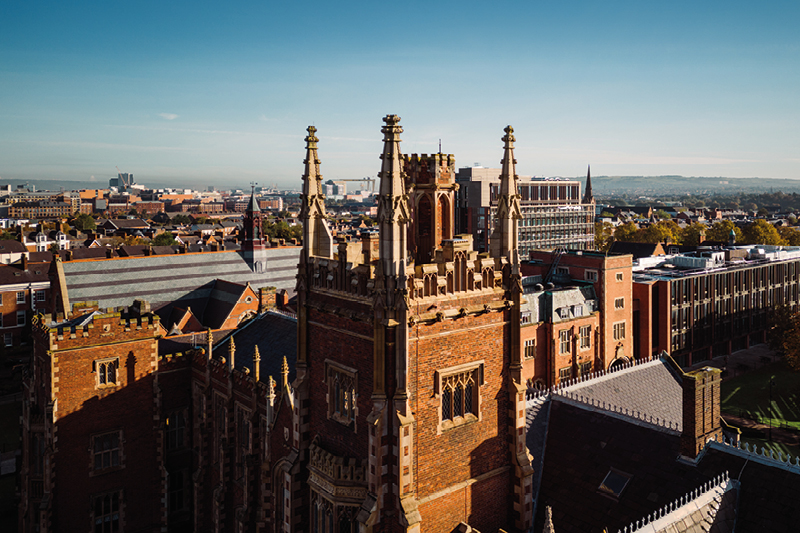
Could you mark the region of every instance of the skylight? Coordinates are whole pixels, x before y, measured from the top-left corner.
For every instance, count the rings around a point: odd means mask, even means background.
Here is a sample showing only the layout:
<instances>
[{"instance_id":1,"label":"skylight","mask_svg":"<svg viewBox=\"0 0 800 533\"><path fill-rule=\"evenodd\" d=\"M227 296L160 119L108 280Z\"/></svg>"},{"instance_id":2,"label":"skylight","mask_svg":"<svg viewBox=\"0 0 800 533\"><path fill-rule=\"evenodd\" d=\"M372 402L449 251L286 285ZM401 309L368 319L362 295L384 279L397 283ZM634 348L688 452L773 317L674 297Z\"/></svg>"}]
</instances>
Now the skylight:
<instances>
[{"instance_id":1,"label":"skylight","mask_svg":"<svg viewBox=\"0 0 800 533\"><path fill-rule=\"evenodd\" d=\"M619 497L629 482L632 476L612 468L611 468L598 489L599 491L615 498L619 498Z\"/></svg>"}]
</instances>

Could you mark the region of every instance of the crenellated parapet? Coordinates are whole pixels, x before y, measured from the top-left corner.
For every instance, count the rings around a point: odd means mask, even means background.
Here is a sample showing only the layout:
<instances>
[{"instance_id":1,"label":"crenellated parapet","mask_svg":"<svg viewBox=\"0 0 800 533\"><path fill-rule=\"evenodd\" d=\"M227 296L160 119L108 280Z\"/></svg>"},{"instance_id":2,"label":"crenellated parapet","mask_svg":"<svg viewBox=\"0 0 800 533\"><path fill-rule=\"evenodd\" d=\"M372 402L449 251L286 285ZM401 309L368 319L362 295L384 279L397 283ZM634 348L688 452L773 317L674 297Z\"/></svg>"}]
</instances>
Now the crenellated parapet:
<instances>
[{"instance_id":1,"label":"crenellated parapet","mask_svg":"<svg viewBox=\"0 0 800 533\"><path fill-rule=\"evenodd\" d=\"M455 157L451 154L434 153L436 154L413 154L404 156L404 168L407 178L407 187L422 188L458 187L455 181Z\"/></svg>"},{"instance_id":2,"label":"crenellated parapet","mask_svg":"<svg viewBox=\"0 0 800 533\"><path fill-rule=\"evenodd\" d=\"M161 334L160 319L156 314L147 314L135 316L123 316L119 311L101 314L95 314L82 320L75 319L70 321L53 324L47 315L36 315L32 321L32 334L45 341L50 349L70 349L151 338Z\"/></svg>"}]
</instances>

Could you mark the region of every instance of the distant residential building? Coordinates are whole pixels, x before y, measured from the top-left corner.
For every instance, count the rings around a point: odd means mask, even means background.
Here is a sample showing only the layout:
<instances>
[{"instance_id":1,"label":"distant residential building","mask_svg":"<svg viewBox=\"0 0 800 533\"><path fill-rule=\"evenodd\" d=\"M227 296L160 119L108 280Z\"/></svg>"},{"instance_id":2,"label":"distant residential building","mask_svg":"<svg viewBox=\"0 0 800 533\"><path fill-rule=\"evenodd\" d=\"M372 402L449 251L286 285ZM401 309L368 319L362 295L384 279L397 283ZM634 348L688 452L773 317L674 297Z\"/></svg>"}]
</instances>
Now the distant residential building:
<instances>
[{"instance_id":1,"label":"distant residential building","mask_svg":"<svg viewBox=\"0 0 800 533\"><path fill-rule=\"evenodd\" d=\"M53 219L68 216L73 213L72 204L56 201L43 201L21 202L17 202L10 205L8 211L8 217L13 218Z\"/></svg>"}]
</instances>

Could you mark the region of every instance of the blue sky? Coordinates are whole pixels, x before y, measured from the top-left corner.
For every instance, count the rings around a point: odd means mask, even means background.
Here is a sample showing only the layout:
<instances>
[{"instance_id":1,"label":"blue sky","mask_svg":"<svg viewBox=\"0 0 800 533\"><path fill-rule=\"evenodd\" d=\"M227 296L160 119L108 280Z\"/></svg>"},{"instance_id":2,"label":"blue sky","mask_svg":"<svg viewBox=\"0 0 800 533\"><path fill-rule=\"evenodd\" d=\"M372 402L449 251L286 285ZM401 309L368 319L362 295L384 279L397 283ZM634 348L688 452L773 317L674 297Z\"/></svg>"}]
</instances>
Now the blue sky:
<instances>
[{"instance_id":1,"label":"blue sky","mask_svg":"<svg viewBox=\"0 0 800 533\"><path fill-rule=\"evenodd\" d=\"M313 123L318 129L323 176L334 179L374 176L379 168L381 118L389 112L402 116L404 153L435 153L441 137L443 151L455 154L458 166L499 166L504 126L515 126L519 174L577 176L590 164L595 175L665 175L800 178L800 2L580 2L576 1L478 2L199 2L55 2L8 0L0 3L0 179L95 179L102 184L120 168L136 175L137 180L240 187L252 180L287 187L300 183L306 126Z\"/></svg>"}]
</instances>

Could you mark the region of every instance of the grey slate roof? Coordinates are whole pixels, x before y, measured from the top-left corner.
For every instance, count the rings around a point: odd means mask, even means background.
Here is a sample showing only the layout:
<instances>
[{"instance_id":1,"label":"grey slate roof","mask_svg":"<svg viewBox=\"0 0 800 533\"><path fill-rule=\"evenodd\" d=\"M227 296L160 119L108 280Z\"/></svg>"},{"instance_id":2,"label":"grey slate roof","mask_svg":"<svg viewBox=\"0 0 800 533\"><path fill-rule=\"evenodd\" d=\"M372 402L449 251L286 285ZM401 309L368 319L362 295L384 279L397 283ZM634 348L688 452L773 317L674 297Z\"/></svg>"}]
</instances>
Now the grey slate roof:
<instances>
[{"instance_id":1,"label":"grey slate roof","mask_svg":"<svg viewBox=\"0 0 800 533\"><path fill-rule=\"evenodd\" d=\"M608 373L600 377L582 382L562 389L594 400L594 401L640 413L638 418L651 417L670 423L674 427L682 428L682 384L665 359L660 358L649 362L638 364L632 367Z\"/></svg>"},{"instance_id":2,"label":"grey slate roof","mask_svg":"<svg viewBox=\"0 0 800 533\"><path fill-rule=\"evenodd\" d=\"M101 308L129 306L135 298L149 301L154 310L174 300L208 298L213 287L210 281L220 278L230 282L244 284L249 282L254 289L271 286L293 292L301 247L267 248L267 268L264 274L255 274L238 251L229 251L193 253L182 254L64 262L63 265L70 303L96 300Z\"/></svg>"},{"instance_id":3,"label":"grey slate roof","mask_svg":"<svg viewBox=\"0 0 800 533\"><path fill-rule=\"evenodd\" d=\"M286 357L289 370L289 383L293 381L296 375L297 331L297 320L274 312L267 312L235 331L233 335L235 346L235 368L241 368L246 367L253 370L253 358L255 346L258 346L261 359L260 370L260 380L265 381L271 376L280 383L282 360ZM228 358L229 338L214 347L215 354Z\"/></svg>"}]
</instances>

